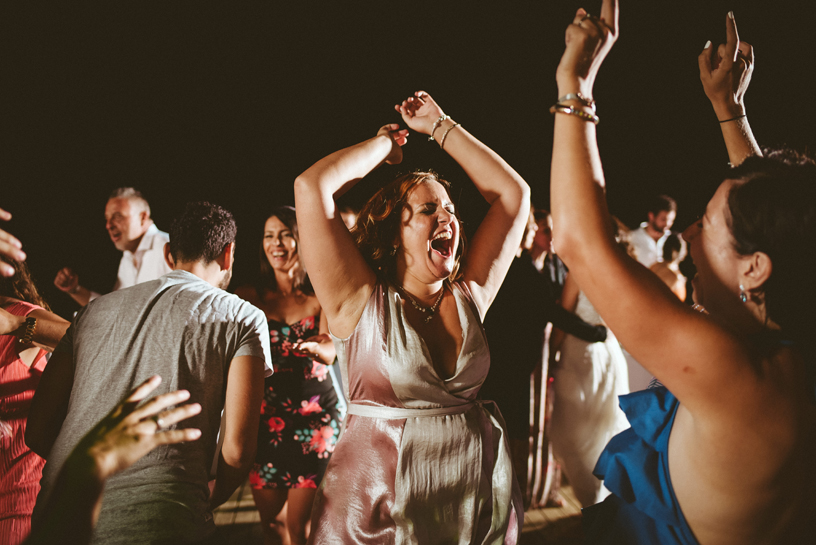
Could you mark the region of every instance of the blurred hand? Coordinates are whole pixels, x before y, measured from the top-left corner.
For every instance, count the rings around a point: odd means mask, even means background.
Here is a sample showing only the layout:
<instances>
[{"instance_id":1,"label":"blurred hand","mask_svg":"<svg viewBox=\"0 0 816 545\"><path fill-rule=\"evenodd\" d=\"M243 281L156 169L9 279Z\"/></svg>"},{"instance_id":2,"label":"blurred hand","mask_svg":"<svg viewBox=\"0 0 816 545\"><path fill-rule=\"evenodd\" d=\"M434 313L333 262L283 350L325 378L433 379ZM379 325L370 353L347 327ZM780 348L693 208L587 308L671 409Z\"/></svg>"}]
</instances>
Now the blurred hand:
<instances>
[{"instance_id":1,"label":"blurred hand","mask_svg":"<svg viewBox=\"0 0 816 545\"><path fill-rule=\"evenodd\" d=\"M54 283L57 288L64 292L69 293L73 292L78 287L79 283L78 277L71 268L65 267L58 272L55 278Z\"/></svg>"},{"instance_id":2,"label":"blurred hand","mask_svg":"<svg viewBox=\"0 0 816 545\"><path fill-rule=\"evenodd\" d=\"M395 110L401 114L403 121L407 124L410 129L430 136L433 125L444 113L437 103L433 100L429 94L423 91L416 91L414 95L404 100L401 104L395 105Z\"/></svg>"},{"instance_id":3,"label":"blurred hand","mask_svg":"<svg viewBox=\"0 0 816 545\"><path fill-rule=\"evenodd\" d=\"M16 238L0 228L0 255L18 261L24 261L27 255L21 250L22 246L21 242ZM14 273L14 268L0 260L0 276L11 277ZM10 213L0 208L0 220L8 221L12 217Z\"/></svg>"},{"instance_id":4,"label":"blurred hand","mask_svg":"<svg viewBox=\"0 0 816 545\"><path fill-rule=\"evenodd\" d=\"M570 93L580 92L584 97L591 98L595 79L603 61L611 49L619 34L618 20L619 16L618 0L603 0L600 17L590 15L582 7L578 10L572 24L567 28L565 38L566 48L556 71L556 77L560 96Z\"/></svg>"},{"instance_id":5,"label":"blurred hand","mask_svg":"<svg viewBox=\"0 0 816 545\"><path fill-rule=\"evenodd\" d=\"M392 142L392 148L385 161L389 164L400 164L403 158L403 154L401 146L403 146L407 143L408 131L407 129L400 130L398 124L389 124L380 128L376 136L384 135L388 136Z\"/></svg>"},{"instance_id":6,"label":"blurred hand","mask_svg":"<svg viewBox=\"0 0 816 545\"><path fill-rule=\"evenodd\" d=\"M726 119L744 114L744 96L750 83L754 65L754 55L752 46L739 40L736 22L731 11L726 18L726 32L727 40L725 44L720 44L715 51L709 42L698 58L700 77L706 95L711 102L718 116Z\"/></svg>"},{"instance_id":7,"label":"blurred hand","mask_svg":"<svg viewBox=\"0 0 816 545\"><path fill-rule=\"evenodd\" d=\"M199 439L201 432L197 429L185 429L161 430L201 412L201 406L196 403L185 405L168 410L167 408L189 399L190 393L184 389L155 397L140 407L136 408L161 382L161 377L156 375L147 380L135 389L92 429L80 442L70 457L78 457L82 459L87 456L95 463L97 477L103 480L127 468L157 446Z\"/></svg>"},{"instance_id":8,"label":"blurred hand","mask_svg":"<svg viewBox=\"0 0 816 545\"><path fill-rule=\"evenodd\" d=\"M332 343L330 336L327 334L321 334L307 338L292 345L292 351L299 355L309 357L312 359L319 359L321 345Z\"/></svg>"}]
</instances>

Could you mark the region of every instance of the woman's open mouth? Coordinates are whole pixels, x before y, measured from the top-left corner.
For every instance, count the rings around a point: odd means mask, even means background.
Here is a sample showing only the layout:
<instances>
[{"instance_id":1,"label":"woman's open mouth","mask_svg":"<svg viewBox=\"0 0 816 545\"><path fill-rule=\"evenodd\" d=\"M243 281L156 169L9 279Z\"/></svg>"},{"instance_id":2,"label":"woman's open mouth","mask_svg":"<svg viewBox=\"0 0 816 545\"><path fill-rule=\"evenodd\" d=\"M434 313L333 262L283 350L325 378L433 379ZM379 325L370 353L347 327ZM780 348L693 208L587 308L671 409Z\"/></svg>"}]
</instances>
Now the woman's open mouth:
<instances>
[{"instance_id":1,"label":"woman's open mouth","mask_svg":"<svg viewBox=\"0 0 816 545\"><path fill-rule=\"evenodd\" d=\"M454 240L451 231L445 231L436 235L431 241L431 249L446 259L452 256L453 252L453 246Z\"/></svg>"}]
</instances>

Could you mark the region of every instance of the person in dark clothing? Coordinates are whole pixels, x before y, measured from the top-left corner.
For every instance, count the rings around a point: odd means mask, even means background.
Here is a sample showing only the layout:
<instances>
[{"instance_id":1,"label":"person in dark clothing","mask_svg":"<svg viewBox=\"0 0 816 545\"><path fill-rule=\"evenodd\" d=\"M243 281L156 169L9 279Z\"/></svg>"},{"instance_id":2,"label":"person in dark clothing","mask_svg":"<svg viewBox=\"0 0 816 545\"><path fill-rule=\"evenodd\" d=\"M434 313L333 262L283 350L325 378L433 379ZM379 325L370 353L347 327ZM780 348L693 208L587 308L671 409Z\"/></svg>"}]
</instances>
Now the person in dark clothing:
<instances>
[{"instance_id":1,"label":"person in dark clothing","mask_svg":"<svg viewBox=\"0 0 816 545\"><path fill-rule=\"evenodd\" d=\"M589 324L558 305L552 280L545 269L539 273L529 253L537 227L532 213L517 256L511 265L504 282L484 320L491 358L490 371L480 391L481 398L494 400L505 418L515 470L523 489L526 482L530 407L530 378L537 366L547 365L544 357L545 328L550 321L556 327L588 342L604 342L607 334L605 326ZM544 368L543 376L548 376Z\"/></svg>"}]
</instances>

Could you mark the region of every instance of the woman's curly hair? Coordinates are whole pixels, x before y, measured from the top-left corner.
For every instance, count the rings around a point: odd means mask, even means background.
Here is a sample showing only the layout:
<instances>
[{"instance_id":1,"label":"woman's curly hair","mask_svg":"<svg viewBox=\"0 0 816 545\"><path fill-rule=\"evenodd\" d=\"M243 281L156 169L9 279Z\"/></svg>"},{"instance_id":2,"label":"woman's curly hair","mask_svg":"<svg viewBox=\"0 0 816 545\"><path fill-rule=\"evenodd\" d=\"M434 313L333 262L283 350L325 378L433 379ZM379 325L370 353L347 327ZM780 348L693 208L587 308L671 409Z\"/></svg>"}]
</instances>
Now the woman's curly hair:
<instances>
[{"instance_id":1,"label":"woman's curly hair","mask_svg":"<svg viewBox=\"0 0 816 545\"><path fill-rule=\"evenodd\" d=\"M408 208L407 199L412 190L421 183L436 182L442 185L450 199L450 184L432 171L417 171L401 175L375 193L361 209L354 227L351 232L358 248L370 267L385 279L394 282L396 273L395 243L399 238L403 210ZM448 279L453 282L459 278L465 250L465 236L460 227L460 241L455 258L455 265ZM457 221L461 224L458 212L454 211Z\"/></svg>"},{"instance_id":2,"label":"woman's curly hair","mask_svg":"<svg viewBox=\"0 0 816 545\"><path fill-rule=\"evenodd\" d=\"M0 277L0 296L10 297L33 304L37 305L47 310L51 310L46 302L41 296L34 282L26 263L5 257L0 257L3 262L7 263L13 267L15 271L13 276L9 277Z\"/></svg>"}]
</instances>

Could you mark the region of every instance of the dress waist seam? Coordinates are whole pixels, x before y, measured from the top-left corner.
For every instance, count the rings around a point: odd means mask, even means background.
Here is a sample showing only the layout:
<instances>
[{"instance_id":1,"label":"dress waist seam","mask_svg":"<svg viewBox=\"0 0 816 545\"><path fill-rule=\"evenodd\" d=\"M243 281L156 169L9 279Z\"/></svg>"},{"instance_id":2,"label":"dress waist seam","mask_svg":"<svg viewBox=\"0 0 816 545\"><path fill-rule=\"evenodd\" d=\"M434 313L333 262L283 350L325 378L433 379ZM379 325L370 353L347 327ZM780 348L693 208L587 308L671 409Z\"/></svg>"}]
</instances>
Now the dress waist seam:
<instances>
[{"instance_id":1,"label":"dress waist seam","mask_svg":"<svg viewBox=\"0 0 816 545\"><path fill-rule=\"evenodd\" d=\"M420 417L432 417L454 415L465 413L478 404L474 401L460 405L430 408L406 408L382 406L368 405L353 403L348 403L347 414L372 418L391 419L398 419Z\"/></svg>"}]
</instances>

